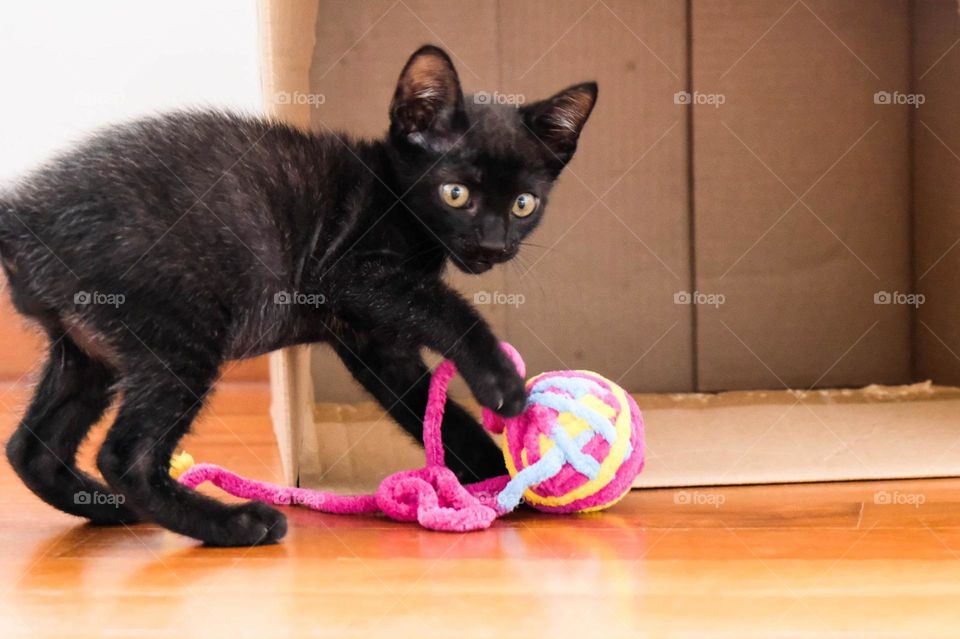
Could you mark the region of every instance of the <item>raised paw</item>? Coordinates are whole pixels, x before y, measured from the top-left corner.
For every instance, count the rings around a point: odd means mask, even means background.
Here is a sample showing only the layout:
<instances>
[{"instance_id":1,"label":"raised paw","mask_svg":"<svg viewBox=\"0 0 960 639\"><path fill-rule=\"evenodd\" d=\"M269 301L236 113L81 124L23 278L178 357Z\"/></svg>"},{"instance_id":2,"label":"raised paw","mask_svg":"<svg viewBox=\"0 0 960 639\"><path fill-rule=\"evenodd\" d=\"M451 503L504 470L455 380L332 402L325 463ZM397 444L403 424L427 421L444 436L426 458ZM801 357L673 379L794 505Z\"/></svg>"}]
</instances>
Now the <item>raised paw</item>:
<instances>
[{"instance_id":1,"label":"raised paw","mask_svg":"<svg viewBox=\"0 0 960 639\"><path fill-rule=\"evenodd\" d=\"M204 538L205 544L212 546L250 546L276 543L285 536L287 529L286 517L278 511L260 502L250 502L229 508L225 517Z\"/></svg>"},{"instance_id":2,"label":"raised paw","mask_svg":"<svg viewBox=\"0 0 960 639\"><path fill-rule=\"evenodd\" d=\"M485 371L474 375L466 379L479 403L505 417L511 417L516 416L523 412L526 402L526 390L524 381L508 361L509 367L501 366L499 372Z\"/></svg>"}]
</instances>

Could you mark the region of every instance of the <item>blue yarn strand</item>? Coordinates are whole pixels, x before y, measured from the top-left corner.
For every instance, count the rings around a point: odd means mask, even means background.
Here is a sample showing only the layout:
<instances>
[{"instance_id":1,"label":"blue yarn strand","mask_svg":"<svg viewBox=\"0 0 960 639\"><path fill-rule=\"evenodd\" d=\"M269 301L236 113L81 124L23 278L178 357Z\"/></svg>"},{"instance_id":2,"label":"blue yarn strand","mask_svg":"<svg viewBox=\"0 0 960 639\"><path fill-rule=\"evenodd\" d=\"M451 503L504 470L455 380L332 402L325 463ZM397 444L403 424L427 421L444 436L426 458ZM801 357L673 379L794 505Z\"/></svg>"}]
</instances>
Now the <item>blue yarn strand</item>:
<instances>
[{"instance_id":1,"label":"blue yarn strand","mask_svg":"<svg viewBox=\"0 0 960 639\"><path fill-rule=\"evenodd\" d=\"M539 393L548 391L550 389L556 389L567 392L578 399L584 395L595 394L599 394L604 390L598 383L592 380L582 378L548 377L537 382L530 390L531 393Z\"/></svg>"},{"instance_id":2,"label":"blue yarn strand","mask_svg":"<svg viewBox=\"0 0 960 639\"><path fill-rule=\"evenodd\" d=\"M503 511L510 511L517 507L524 493L529 487L545 481L560 472L564 464L563 452L558 448L554 448L549 451L535 463L523 469L512 478L497 497L498 504Z\"/></svg>"},{"instance_id":3,"label":"blue yarn strand","mask_svg":"<svg viewBox=\"0 0 960 639\"><path fill-rule=\"evenodd\" d=\"M594 431L599 433L612 445L616 439L616 430L609 420L598 412L572 398L560 395L542 392L530 394L528 404L538 404L561 412L568 412L585 421Z\"/></svg>"}]
</instances>

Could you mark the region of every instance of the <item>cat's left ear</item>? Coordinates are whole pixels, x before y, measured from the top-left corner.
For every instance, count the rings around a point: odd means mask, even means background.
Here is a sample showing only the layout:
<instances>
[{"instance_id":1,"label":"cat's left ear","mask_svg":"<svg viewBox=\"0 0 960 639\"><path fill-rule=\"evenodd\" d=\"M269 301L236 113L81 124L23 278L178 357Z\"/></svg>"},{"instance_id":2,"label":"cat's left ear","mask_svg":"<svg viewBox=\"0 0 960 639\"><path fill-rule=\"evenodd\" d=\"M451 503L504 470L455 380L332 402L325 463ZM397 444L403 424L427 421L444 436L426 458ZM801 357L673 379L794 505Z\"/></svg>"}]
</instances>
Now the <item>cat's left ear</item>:
<instances>
[{"instance_id":1,"label":"cat's left ear","mask_svg":"<svg viewBox=\"0 0 960 639\"><path fill-rule=\"evenodd\" d=\"M557 173L569 162L575 152L580 134L595 105L599 89L594 81L572 86L547 99L522 107L521 112L525 124L532 134L542 143L547 162Z\"/></svg>"},{"instance_id":2,"label":"cat's left ear","mask_svg":"<svg viewBox=\"0 0 960 639\"><path fill-rule=\"evenodd\" d=\"M417 146L434 151L445 151L454 143L465 121L462 91L458 75L449 56L440 48L430 45L425 45L415 52L408 61L401 73L391 106L391 135Z\"/></svg>"}]
</instances>

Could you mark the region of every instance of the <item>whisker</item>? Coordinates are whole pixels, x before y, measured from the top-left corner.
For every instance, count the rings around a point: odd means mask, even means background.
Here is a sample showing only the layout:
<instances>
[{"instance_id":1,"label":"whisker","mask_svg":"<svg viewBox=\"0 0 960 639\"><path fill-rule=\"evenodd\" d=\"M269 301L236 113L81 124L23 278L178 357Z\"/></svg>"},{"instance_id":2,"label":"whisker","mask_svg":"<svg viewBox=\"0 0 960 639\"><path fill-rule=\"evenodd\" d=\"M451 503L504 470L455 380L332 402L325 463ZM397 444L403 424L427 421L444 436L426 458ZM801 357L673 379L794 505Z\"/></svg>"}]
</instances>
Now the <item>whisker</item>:
<instances>
[{"instance_id":1,"label":"whisker","mask_svg":"<svg viewBox=\"0 0 960 639\"><path fill-rule=\"evenodd\" d=\"M526 258L518 253L516 257L517 261L513 266L520 274L520 278L523 279L532 272L531 266L527 263ZM536 275L532 275L532 279L534 284L539 290L540 295L544 297L546 296L546 292L542 283Z\"/></svg>"},{"instance_id":2,"label":"whisker","mask_svg":"<svg viewBox=\"0 0 960 639\"><path fill-rule=\"evenodd\" d=\"M554 251L564 257L569 257L568 253L560 249L557 244L551 246L547 246L539 244L524 241L520 243L523 246L529 246L533 248L540 249L546 254Z\"/></svg>"}]
</instances>

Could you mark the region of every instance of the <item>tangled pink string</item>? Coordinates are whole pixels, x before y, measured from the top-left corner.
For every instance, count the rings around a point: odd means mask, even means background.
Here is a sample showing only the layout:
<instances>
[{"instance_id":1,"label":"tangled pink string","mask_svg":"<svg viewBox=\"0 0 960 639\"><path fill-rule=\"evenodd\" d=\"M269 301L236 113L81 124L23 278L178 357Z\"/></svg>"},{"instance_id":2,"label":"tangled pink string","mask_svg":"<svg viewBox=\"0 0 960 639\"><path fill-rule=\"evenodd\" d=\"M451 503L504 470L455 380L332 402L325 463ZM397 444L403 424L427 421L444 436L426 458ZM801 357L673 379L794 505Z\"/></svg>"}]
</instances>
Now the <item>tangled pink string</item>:
<instances>
[{"instance_id":1,"label":"tangled pink string","mask_svg":"<svg viewBox=\"0 0 960 639\"><path fill-rule=\"evenodd\" d=\"M423 430L426 465L420 469L398 472L384 479L374 495L339 495L335 493L294 487L286 487L245 478L214 464L197 464L182 474L178 481L192 489L207 480L231 495L279 505L298 505L322 512L338 514L372 514L380 512L397 521L415 521L425 528L441 531L461 532L488 528L497 517L505 513L498 508L496 497L511 478L506 475L464 486L452 471L445 466L441 430L449 383L458 370L452 361L446 360L436 368L430 383ZM495 433L501 433L508 421L488 409L483 409L483 423L486 428ZM516 366L520 375L525 376L525 365L518 352L505 341L501 346Z\"/></svg>"}]
</instances>

